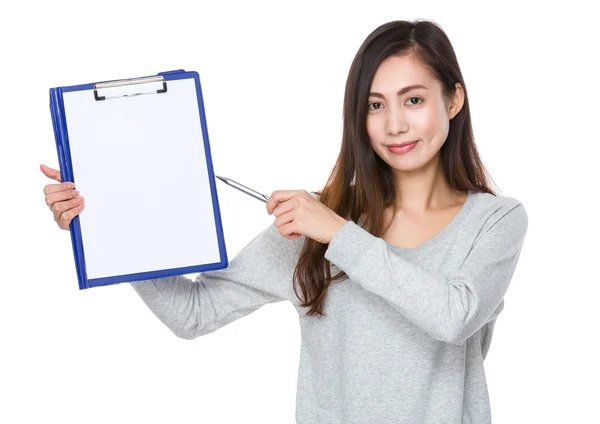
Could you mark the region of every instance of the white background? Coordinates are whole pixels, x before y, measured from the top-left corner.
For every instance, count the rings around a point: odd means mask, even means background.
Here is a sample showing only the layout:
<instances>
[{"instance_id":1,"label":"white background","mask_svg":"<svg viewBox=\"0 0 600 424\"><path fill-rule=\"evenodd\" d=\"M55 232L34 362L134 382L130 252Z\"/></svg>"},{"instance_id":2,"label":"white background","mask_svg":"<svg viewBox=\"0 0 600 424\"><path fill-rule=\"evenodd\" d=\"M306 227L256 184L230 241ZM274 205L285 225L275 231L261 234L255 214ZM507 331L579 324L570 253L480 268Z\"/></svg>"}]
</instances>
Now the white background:
<instances>
[{"instance_id":1,"label":"white background","mask_svg":"<svg viewBox=\"0 0 600 424\"><path fill-rule=\"evenodd\" d=\"M350 64L363 39L376 27L391 20L425 18L439 23L452 41L467 85L477 146L501 194L521 200L529 213L529 229L522 255L497 324L486 367L494 424L600 422L598 347L599 250L598 203L598 48L599 30L590 6L574 1L551 7L544 2L504 2L489 6L460 2L364 2L351 3L217 2L52 2L7 3L2 9L0 85L0 135L2 291L0 297L1 344L0 353L0 423L231 423L238 422L293 423L300 336L297 313L289 303L271 304L211 334L189 342L175 337L149 310L128 283L79 291L69 232L58 229L44 201L43 186L52 182L39 171L40 163L59 168L48 102L48 88L147 75L174 69L197 70L201 77L215 172L267 194L277 189L321 189L340 149L343 90ZM273 220L261 202L217 182L227 246L231 257ZM188 201L164 192L156 199L188 207Z\"/></svg>"}]
</instances>

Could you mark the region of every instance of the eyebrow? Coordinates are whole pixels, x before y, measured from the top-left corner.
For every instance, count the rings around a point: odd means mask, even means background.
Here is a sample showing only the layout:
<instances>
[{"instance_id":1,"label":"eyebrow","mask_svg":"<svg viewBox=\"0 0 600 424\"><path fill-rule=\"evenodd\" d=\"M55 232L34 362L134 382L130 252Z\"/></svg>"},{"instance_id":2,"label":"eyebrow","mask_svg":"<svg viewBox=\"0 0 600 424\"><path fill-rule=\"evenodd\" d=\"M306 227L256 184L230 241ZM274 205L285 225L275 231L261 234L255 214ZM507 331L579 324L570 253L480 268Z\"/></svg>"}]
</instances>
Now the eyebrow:
<instances>
[{"instance_id":1,"label":"eyebrow","mask_svg":"<svg viewBox=\"0 0 600 424\"><path fill-rule=\"evenodd\" d=\"M425 86L420 84L417 84L413 85L407 86L397 91L396 95L399 96L412 90L421 88L425 89L429 89ZM368 94L370 96L382 98L384 97L381 93L372 92Z\"/></svg>"}]
</instances>

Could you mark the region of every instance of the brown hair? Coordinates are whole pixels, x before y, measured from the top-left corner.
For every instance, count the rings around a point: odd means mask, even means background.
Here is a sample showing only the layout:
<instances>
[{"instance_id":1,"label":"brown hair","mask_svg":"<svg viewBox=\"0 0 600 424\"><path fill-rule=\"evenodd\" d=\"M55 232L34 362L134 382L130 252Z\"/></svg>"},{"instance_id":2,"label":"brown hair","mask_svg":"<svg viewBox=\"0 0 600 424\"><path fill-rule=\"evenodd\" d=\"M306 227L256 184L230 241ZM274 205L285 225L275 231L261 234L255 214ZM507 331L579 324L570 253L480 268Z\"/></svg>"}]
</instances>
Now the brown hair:
<instances>
[{"instance_id":1,"label":"brown hair","mask_svg":"<svg viewBox=\"0 0 600 424\"><path fill-rule=\"evenodd\" d=\"M371 147L366 127L367 102L372 81L376 71L383 60L392 55L412 54L426 66L441 83L446 101L454 94L456 82L460 83L464 90L464 104L459 113L450 121L448 136L440 151L443 171L452 189L461 191L472 190L497 195L489 186L487 173L480 159L474 141L467 91L454 50L445 32L435 23L426 20L392 21L377 27L363 42L352 62L346 82L343 109L343 129L341 150L331 173L322 191L316 191L321 202L339 215L355 222L360 218L364 223L363 228L375 236L381 237L393 222L385 222L385 207L395 208L399 194L393 176L391 167L380 158ZM346 274L342 271L332 278L329 261L323 257L328 246L307 237L301 250L294 274L294 290L303 307L310 307L307 315L324 315L323 305L330 283L345 279ZM296 280L302 292L302 298L298 295Z\"/></svg>"}]
</instances>

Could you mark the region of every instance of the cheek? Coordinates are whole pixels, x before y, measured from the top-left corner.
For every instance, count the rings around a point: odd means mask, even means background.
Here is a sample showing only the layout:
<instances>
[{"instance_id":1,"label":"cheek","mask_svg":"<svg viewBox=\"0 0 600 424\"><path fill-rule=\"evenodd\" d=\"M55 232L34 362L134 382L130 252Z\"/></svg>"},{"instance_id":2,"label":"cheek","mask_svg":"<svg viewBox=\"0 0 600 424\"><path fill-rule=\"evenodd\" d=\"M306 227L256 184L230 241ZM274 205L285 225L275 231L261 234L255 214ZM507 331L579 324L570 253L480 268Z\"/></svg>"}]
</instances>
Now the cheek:
<instances>
[{"instance_id":1,"label":"cheek","mask_svg":"<svg viewBox=\"0 0 600 424\"><path fill-rule=\"evenodd\" d=\"M423 110L423 113L414 116L413 127L417 134L427 140L435 140L439 138L445 139L444 133L447 135L449 126L447 118L445 120L441 111L436 108L430 108L432 109Z\"/></svg>"},{"instance_id":2,"label":"cheek","mask_svg":"<svg viewBox=\"0 0 600 424\"><path fill-rule=\"evenodd\" d=\"M373 117L368 115L366 119L366 127L368 135L371 141L377 141L378 133L376 121Z\"/></svg>"},{"instance_id":3,"label":"cheek","mask_svg":"<svg viewBox=\"0 0 600 424\"><path fill-rule=\"evenodd\" d=\"M385 136L384 132L380 127L380 125L377 121L377 119L367 119L366 124L366 128L371 148L379 155L382 151L382 145Z\"/></svg>"},{"instance_id":4,"label":"cheek","mask_svg":"<svg viewBox=\"0 0 600 424\"><path fill-rule=\"evenodd\" d=\"M383 146L386 140L385 121L382 117L382 113L378 116L373 115L371 116L367 116L366 123L366 128L369 139L370 145L376 152L381 153L388 149L386 149Z\"/></svg>"},{"instance_id":5,"label":"cheek","mask_svg":"<svg viewBox=\"0 0 600 424\"><path fill-rule=\"evenodd\" d=\"M435 130L438 125L438 115L437 111L429 107L428 108L424 108L416 112L412 116L412 128L419 132L423 136L431 135Z\"/></svg>"},{"instance_id":6,"label":"cheek","mask_svg":"<svg viewBox=\"0 0 600 424\"><path fill-rule=\"evenodd\" d=\"M436 144L440 146L443 144L447 137L449 130L449 121L447 116L442 109L436 113L435 113L430 122L430 127L428 130L432 138L434 138L437 142Z\"/></svg>"}]
</instances>

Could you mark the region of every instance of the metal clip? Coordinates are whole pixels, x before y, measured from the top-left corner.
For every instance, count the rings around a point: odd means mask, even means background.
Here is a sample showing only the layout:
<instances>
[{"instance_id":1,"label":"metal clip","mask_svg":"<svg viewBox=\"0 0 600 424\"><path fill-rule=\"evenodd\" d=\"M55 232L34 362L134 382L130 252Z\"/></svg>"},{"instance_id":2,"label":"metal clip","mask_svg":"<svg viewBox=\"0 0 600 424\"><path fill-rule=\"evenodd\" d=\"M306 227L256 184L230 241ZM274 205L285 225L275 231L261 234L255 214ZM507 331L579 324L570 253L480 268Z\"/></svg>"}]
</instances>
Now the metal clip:
<instances>
[{"instance_id":1,"label":"metal clip","mask_svg":"<svg viewBox=\"0 0 600 424\"><path fill-rule=\"evenodd\" d=\"M167 85L164 76L153 76L155 77L135 78L94 84L94 96L96 101L105 100L108 98L112 98L134 96L144 94L158 94L167 92ZM124 93L124 90L119 90L119 88L144 84L152 84L155 86L162 81L162 89L156 89L146 92L142 92ZM99 96L98 91L101 89L114 89L109 91L117 93L116 95L110 96Z\"/></svg>"}]
</instances>

